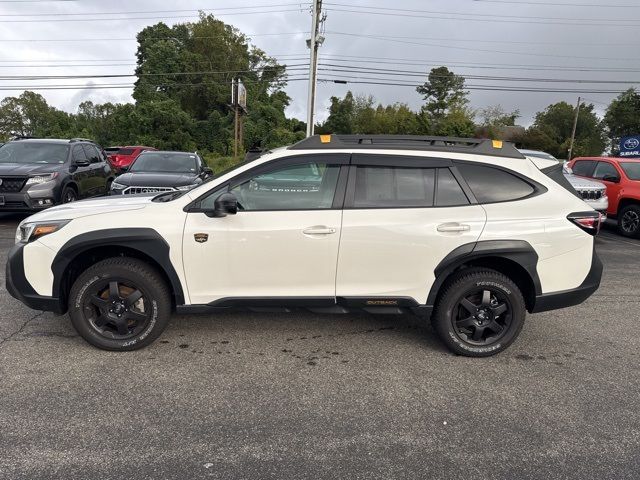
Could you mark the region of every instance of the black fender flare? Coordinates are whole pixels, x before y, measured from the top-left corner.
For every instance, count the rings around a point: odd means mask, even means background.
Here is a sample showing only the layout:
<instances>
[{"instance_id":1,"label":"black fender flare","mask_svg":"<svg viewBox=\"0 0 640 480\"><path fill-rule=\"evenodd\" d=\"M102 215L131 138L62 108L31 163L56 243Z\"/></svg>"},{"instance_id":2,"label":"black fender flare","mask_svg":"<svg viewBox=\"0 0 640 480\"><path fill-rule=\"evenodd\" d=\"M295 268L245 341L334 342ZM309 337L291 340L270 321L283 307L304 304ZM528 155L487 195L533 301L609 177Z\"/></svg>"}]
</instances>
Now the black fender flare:
<instances>
[{"instance_id":1,"label":"black fender flare","mask_svg":"<svg viewBox=\"0 0 640 480\"><path fill-rule=\"evenodd\" d=\"M535 250L528 242L521 240L490 240L469 243L459 246L447 255L434 269L435 280L430 290L427 300L427 305L434 305L438 294L449 275L467 262L485 257L496 257L508 260L517 264L527 272L534 286L534 292L536 296L541 295L542 291L539 277L537 271L538 256Z\"/></svg>"},{"instance_id":2,"label":"black fender flare","mask_svg":"<svg viewBox=\"0 0 640 480\"><path fill-rule=\"evenodd\" d=\"M183 305L185 302L183 289L179 278L169 256L170 246L156 230L149 228L117 228L92 231L74 237L64 244L57 253L52 263L52 270L54 277L52 294L63 300L63 284L68 267L80 254L97 247L123 247L140 252L154 260L168 278L175 297L176 305Z\"/></svg>"}]
</instances>

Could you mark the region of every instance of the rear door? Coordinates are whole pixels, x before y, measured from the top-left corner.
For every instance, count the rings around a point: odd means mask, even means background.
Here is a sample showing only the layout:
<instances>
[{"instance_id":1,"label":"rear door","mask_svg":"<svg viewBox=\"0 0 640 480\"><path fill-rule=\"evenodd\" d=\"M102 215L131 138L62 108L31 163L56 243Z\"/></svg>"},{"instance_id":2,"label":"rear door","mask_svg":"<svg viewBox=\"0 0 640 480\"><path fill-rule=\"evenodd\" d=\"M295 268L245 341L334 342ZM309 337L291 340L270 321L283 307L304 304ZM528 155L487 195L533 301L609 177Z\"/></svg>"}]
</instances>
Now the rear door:
<instances>
[{"instance_id":1,"label":"rear door","mask_svg":"<svg viewBox=\"0 0 640 480\"><path fill-rule=\"evenodd\" d=\"M424 305L435 276L435 268L448 254L459 246L477 241L485 224L486 216L482 206L471 204L469 192L459 182L450 160L391 155L353 154L344 208L336 284L336 296L347 298L350 303L370 305L390 299L412 299Z\"/></svg>"}]
</instances>

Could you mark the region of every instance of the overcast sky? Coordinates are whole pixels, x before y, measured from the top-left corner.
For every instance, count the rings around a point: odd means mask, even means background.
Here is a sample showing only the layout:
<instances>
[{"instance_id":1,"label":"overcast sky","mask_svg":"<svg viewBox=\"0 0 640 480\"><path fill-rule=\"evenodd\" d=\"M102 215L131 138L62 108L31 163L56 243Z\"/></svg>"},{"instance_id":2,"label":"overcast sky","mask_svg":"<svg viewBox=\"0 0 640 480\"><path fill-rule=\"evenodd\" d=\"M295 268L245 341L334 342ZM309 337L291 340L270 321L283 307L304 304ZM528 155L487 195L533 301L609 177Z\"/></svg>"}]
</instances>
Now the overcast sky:
<instances>
[{"instance_id":1,"label":"overcast sky","mask_svg":"<svg viewBox=\"0 0 640 480\"><path fill-rule=\"evenodd\" d=\"M405 72L427 72L432 66L446 65L459 74L512 78L467 80L467 85L572 90L566 93L471 90L471 106L477 109L500 103L506 110L521 109L520 124L529 125L536 112L557 101L577 102L578 90L622 90L640 83L640 0L332 0L325 0L325 42L321 49L321 79L335 79L339 75L370 82L414 84L425 80L417 76L407 76ZM0 0L0 78L0 97L18 95L26 86L120 84L132 83L134 78L34 80L5 78L14 75L89 75L134 72L136 44L134 35L145 26L162 21L171 24L197 19L197 9L204 9L251 36L253 43L290 66L306 61L295 55L308 55L305 42L310 26L309 2L296 3L289 0L112 0L108 2L97 0ZM370 94L383 103L404 102L417 110L422 100L412 86L319 83L316 116L324 119L331 95L342 96L350 89L356 94ZM132 102L130 88L108 89L44 90L39 92L55 107L74 112L81 101ZM287 114L304 119L306 114L306 81L290 81L287 90L293 101ZM601 114L616 93L583 93ZM571 80L563 83L533 82L532 78ZM575 80L613 81L622 83L579 83ZM362 73L334 71L361 67ZM305 72L292 70L292 75L300 77Z\"/></svg>"}]
</instances>

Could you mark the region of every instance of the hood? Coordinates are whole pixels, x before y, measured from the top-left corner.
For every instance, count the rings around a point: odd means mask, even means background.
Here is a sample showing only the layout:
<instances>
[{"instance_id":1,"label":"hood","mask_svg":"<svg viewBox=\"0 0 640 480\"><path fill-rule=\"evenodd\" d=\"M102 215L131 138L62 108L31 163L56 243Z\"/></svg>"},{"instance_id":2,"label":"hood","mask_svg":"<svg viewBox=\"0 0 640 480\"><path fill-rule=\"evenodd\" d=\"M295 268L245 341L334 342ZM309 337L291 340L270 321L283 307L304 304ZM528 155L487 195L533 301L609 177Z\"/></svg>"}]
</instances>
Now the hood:
<instances>
[{"instance_id":1,"label":"hood","mask_svg":"<svg viewBox=\"0 0 640 480\"><path fill-rule=\"evenodd\" d=\"M154 196L110 196L97 199L83 200L58 206L52 207L37 213L27 218L22 222L74 219L104 213L121 212L140 209L151 203Z\"/></svg>"},{"instance_id":2,"label":"hood","mask_svg":"<svg viewBox=\"0 0 640 480\"><path fill-rule=\"evenodd\" d=\"M197 174L193 173L174 173L152 172L142 172L138 173L134 172L132 173L126 173L117 177L115 181L120 184L128 186L173 187L197 184L200 180Z\"/></svg>"},{"instance_id":3,"label":"hood","mask_svg":"<svg viewBox=\"0 0 640 480\"><path fill-rule=\"evenodd\" d=\"M0 163L0 176L25 176L43 174L51 173L59 171L64 164L53 164L55 163L47 164L28 164L6 163Z\"/></svg>"},{"instance_id":4,"label":"hood","mask_svg":"<svg viewBox=\"0 0 640 480\"><path fill-rule=\"evenodd\" d=\"M606 189L606 185L598 181L588 179L584 178L571 174L565 174L565 178L570 182L574 189L579 190L595 190Z\"/></svg>"}]
</instances>

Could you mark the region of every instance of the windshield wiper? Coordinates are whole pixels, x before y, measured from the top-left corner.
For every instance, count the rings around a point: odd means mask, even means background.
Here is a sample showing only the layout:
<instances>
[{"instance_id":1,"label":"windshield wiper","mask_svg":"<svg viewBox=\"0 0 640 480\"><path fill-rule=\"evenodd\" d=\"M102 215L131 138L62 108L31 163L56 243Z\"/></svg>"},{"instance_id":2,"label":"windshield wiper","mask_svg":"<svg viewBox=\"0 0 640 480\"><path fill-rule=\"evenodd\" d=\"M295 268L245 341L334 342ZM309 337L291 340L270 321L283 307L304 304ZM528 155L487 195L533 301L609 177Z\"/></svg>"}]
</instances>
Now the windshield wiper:
<instances>
[{"instance_id":1,"label":"windshield wiper","mask_svg":"<svg viewBox=\"0 0 640 480\"><path fill-rule=\"evenodd\" d=\"M171 201L176 199L183 195L186 191L187 190L183 191L173 191L163 192L153 197L152 201L155 202L162 202L162 203Z\"/></svg>"}]
</instances>

